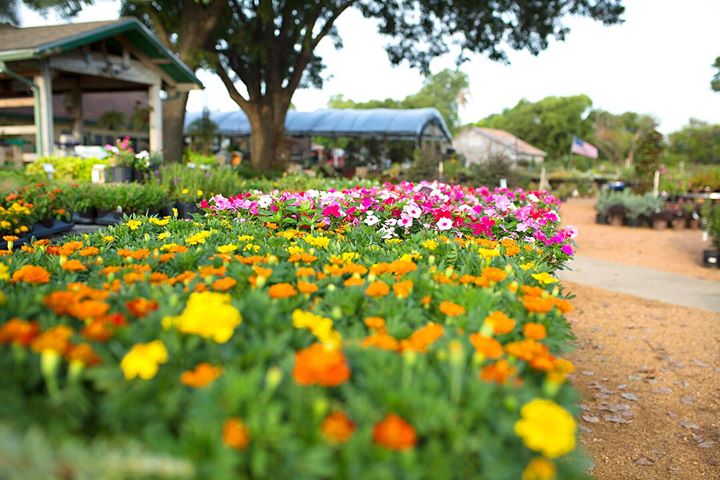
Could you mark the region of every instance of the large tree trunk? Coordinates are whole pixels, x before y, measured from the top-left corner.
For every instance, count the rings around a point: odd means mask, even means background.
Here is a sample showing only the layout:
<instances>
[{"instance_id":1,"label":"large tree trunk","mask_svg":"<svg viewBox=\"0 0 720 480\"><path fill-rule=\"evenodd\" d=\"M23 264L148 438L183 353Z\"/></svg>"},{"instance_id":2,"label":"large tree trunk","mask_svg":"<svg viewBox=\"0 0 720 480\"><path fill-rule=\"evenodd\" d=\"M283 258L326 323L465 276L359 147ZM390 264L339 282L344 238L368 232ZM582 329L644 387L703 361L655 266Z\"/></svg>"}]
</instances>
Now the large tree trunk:
<instances>
[{"instance_id":1,"label":"large tree trunk","mask_svg":"<svg viewBox=\"0 0 720 480\"><path fill-rule=\"evenodd\" d=\"M182 162L182 157L184 144L183 139L183 131L185 116L185 110L188 97L188 92L171 91L167 91L168 97L163 103L163 132L164 160L167 162Z\"/></svg>"},{"instance_id":2,"label":"large tree trunk","mask_svg":"<svg viewBox=\"0 0 720 480\"><path fill-rule=\"evenodd\" d=\"M260 100L244 106L245 112L248 116L251 128L251 162L253 169L260 172L279 171L284 171L289 162L290 156L285 134L285 121L288 108L283 99L271 94L273 96L265 96Z\"/></svg>"}]
</instances>

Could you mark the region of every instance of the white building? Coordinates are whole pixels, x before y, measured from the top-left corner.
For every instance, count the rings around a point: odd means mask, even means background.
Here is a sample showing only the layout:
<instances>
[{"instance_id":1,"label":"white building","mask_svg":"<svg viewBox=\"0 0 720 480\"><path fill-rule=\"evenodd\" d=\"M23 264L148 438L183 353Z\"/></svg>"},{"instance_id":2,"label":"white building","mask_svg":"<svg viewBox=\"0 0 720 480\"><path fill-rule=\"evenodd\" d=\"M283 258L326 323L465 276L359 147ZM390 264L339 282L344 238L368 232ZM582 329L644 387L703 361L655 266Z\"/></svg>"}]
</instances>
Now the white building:
<instances>
[{"instance_id":1,"label":"white building","mask_svg":"<svg viewBox=\"0 0 720 480\"><path fill-rule=\"evenodd\" d=\"M457 153L465 158L465 166L483 163L489 158L502 155L508 158L510 162L514 165L521 161L531 163L542 162L547 155L544 151L516 137L507 131L495 129L476 127L469 127L460 131L453 140L453 147Z\"/></svg>"}]
</instances>

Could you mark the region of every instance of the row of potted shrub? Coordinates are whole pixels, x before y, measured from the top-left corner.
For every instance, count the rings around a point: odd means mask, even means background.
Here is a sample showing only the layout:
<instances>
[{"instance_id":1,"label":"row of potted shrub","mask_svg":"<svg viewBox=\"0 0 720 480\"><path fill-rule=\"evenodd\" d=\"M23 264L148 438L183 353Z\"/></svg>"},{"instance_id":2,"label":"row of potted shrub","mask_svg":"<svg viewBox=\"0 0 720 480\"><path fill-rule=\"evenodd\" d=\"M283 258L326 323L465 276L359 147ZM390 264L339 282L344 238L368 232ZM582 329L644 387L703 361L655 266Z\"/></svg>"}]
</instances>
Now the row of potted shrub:
<instances>
[{"instance_id":1,"label":"row of potted shrub","mask_svg":"<svg viewBox=\"0 0 720 480\"><path fill-rule=\"evenodd\" d=\"M596 206L596 222L602 224L623 225L637 227L650 227L658 229L667 228L699 228L701 221L700 209L702 205L691 200L679 198L673 201L648 193L641 195L627 191L602 193L598 198Z\"/></svg>"}]
</instances>

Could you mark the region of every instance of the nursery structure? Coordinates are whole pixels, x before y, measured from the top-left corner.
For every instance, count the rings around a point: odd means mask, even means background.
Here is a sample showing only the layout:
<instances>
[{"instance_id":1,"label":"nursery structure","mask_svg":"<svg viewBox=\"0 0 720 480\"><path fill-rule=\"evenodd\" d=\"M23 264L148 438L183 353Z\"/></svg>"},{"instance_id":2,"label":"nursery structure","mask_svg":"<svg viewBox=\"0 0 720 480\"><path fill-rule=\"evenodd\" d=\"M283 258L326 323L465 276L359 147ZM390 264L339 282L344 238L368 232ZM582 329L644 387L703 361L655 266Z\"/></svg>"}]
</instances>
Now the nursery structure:
<instances>
[{"instance_id":1,"label":"nursery structure","mask_svg":"<svg viewBox=\"0 0 720 480\"><path fill-rule=\"evenodd\" d=\"M136 19L124 18L118 20L24 28L7 25L0 25L0 139L22 139L34 145L37 155L51 155L61 134L69 134L74 142L81 142L87 133L84 121L84 109L92 109L92 95L112 91L115 97L131 96L130 105L136 103L138 91L147 95L142 106L148 114L147 125L150 151L162 150L162 109L160 93L164 89L171 96L173 92L198 88L202 85L194 74L145 27ZM24 155L24 160L33 159L34 155Z\"/></svg>"}]
</instances>

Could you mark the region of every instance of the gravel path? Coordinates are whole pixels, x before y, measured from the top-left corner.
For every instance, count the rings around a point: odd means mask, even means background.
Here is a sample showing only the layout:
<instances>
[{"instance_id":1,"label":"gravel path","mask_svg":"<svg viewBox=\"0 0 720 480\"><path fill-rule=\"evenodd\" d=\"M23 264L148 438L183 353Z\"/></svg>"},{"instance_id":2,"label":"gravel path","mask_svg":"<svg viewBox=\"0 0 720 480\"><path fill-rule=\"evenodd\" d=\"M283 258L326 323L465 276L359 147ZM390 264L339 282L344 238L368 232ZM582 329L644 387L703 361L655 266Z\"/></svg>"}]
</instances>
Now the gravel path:
<instances>
[{"instance_id":1,"label":"gravel path","mask_svg":"<svg viewBox=\"0 0 720 480\"><path fill-rule=\"evenodd\" d=\"M592 472L599 480L636 479L673 479L692 480L720 479L720 314L680 307L565 282L569 292L578 296L572 301L576 309L569 317L577 338L577 349L570 357L577 369L572 381L582 394L584 413L580 422L581 440L595 464Z\"/></svg>"},{"instance_id":2,"label":"gravel path","mask_svg":"<svg viewBox=\"0 0 720 480\"><path fill-rule=\"evenodd\" d=\"M692 277L640 267L602 260L580 255L572 260L571 270L567 270L560 273L560 278L566 281L632 295L643 298L683 306L703 309L720 313L720 282Z\"/></svg>"},{"instance_id":3,"label":"gravel path","mask_svg":"<svg viewBox=\"0 0 720 480\"><path fill-rule=\"evenodd\" d=\"M579 230L578 241L578 255L680 274L691 277L720 281L720 268L707 268L702 266L702 250L711 248L710 241L704 241L701 230L683 230L639 228L603 225L595 224L594 199L571 199L561 207L561 216L564 223L577 226Z\"/></svg>"}]
</instances>

